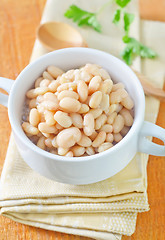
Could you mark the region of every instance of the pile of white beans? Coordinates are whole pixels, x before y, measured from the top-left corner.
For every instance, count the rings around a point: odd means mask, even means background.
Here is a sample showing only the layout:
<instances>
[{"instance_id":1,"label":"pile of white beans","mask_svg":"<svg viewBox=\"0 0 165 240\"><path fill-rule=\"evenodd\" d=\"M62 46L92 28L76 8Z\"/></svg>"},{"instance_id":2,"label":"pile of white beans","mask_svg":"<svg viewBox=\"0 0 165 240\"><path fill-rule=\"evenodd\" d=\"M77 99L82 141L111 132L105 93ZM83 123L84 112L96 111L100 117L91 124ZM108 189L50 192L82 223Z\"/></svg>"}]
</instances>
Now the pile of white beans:
<instances>
[{"instance_id":1,"label":"pile of white beans","mask_svg":"<svg viewBox=\"0 0 165 240\"><path fill-rule=\"evenodd\" d=\"M134 103L125 89L123 83L118 83L114 84L106 70L95 64L87 64L79 69L73 69L66 72L59 68L54 66L49 66L45 72L35 81L34 88L29 90L26 94L26 100L24 108L24 112L22 118L22 127L27 136L40 148L49 152L63 156L70 157L75 157L91 155L104 151L112 147L121 140L126 135L133 123L133 111Z\"/></svg>"}]
</instances>

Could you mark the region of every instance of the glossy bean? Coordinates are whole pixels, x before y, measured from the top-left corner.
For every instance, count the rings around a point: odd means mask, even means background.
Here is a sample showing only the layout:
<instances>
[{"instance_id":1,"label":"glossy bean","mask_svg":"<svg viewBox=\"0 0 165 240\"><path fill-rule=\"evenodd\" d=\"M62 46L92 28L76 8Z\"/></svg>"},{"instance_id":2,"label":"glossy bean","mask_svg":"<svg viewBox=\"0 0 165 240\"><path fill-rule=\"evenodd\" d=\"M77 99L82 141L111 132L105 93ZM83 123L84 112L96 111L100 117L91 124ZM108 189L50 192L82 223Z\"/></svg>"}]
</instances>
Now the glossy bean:
<instances>
[{"instance_id":1,"label":"glossy bean","mask_svg":"<svg viewBox=\"0 0 165 240\"><path fill-rule=\"evenodd\" d=\"M94 141L93 140L92 146L95 148L99 147L105 140L106 138L106 133L104 131L100 131L102 132L99 132L97 136Z\"/></svg>"},{"instance_id":2,"label":"glossy bean","mask_svg":"<svg viewBox=\"0 0 165 240\"><path fill-rule=\"evenodd\" d=\"M77 157L78 157L82 156L85 152L85 148L80 146L74 146L71 148L71 152L72 151L74 156Z\"/></svg>"},{"instance_id":3,"label":"glossy bean","mask_svg":"<svg viewBox=\"0 0 165 240\"><path fill-rule=\"evenodd\" d=\"M89 102L89 106L92 108L98 108L99 104L100 105L102 98L102 92L101 91L97 91L93 93L90 98Z\"/></svg>"},{"instance_id":4,"label":"glossy bean","mask_svg":"<svg viewBox=\"0 0 165 240\"><path fill-rule=\"evenodd\" d=\"M124 126L124 119L119 113L114 120L113 125L113 132L115 133L119 133L122 129Z\"/></svg>"},{"instance_id":5,"label":"glossy bean","mask_svg":"<svg viewBox=\"0 0 165 240\"><path fill-rule=\"evenodd\" d=\"M76 113L70 113L70 116L72 120L72 124L76 127L79 128L83 128L83 119L81 115L82 114Z\"/></svg>"},{"instance_id":6,"label":"glossy bean","mask_svg":"<svg viewBox=\"0 0 165 240\"><path fill-rule=\"evenodd\" d=\"M47 70L50 75L54 78L56 78L64 73L65 72L61 69L55 66L48 66Z\"/></svg>"},{"instance_id":7,"label":"glossy bean","mask_svg":"<svg viewBox=\"0 0 165 240\"><path fill-rule=\"evenodd\" d=\"M77 91L79 95L79 99L81 103L82 101L82 103L85 102L88 96L88 89L87 84L83 81L78 81L77 86Z\"/></svg>"},{"instance_id":8,"label":"glossy bean","mask_svg":"<svg viewBox=\"0 0 165 240\"><path fill-rule=\"evenodd\" d=\"M47 133L56 133L57 131L57 130L55 126L50 126L46 123L42 122L44 123L39 123L38 128L40 132Z\"/></svg>"},{"instance_id":9,"label":"glossy bean","mask_svg":"<svg viewBox=\"0 0 165 240\"><path fill-rule=\"evenodd\" d=\"M92 135L93 131L94 133L94 119L92 114L91 113L87 113L86 115L85 113L83 125L84 126L83 130L85 134L85 135L89 136Z\"/></svg>"},{"instance_id":10,"label":"glossy bean","mask_svg":"<svg viewBox=\"0 0 165 240\"><path fill-rule=\"evenodd\" d=\"M99 129L106 123L107 119L107 118L106 114L103 114L99 116L95 121L95 129L98 130Z\"/></svg>"},{"instance_id":11,"label":"glossy bean","mask_svg":"<svg viewBox=\"0 0 165 240\"><path fill-rule=\"evenodd\" d=\"M113 148L113 144L109 142L105 142L103 143L98 147L98 151L99 153L107 150L111 148L112 146Z\"/></svg>"},{"instance_id":12,"label":"glossy bean","mask_svg":"<svg viewBox=\"0 0 165 240\"><path fill-rule=\"evenodd\" d=\"M90 95L97 91L99 88L102 80L100 76L94 76L89 83L88 90L89 95Z\"/></svg>"},{"instance_id":13,"label":"glossy bean","mask_svg":"<svg viewBox=\"0 0 165 240\"><path fill-rule=\"evenodd\" d=\"M39 124L40 120L40 115L37 109L36 108L32 108L30 111L29 116L29 120L30 124L34 126L35 127Z\"/></svg>"},{"instance_id":14,"label":"glossy bean","mask_svg":"<svg viewBox=\"0 0 165 240\"><path fill-rule=\"evenodd\" d=\"M91 146L92 143L91 139L84 134L82 133L80 141L77 142L77 144L83 147L87 147Z\"/></svg>"},{"instance_id":15,"label":"glossy bean","mask_svg":"<svg viewBox=\"0 0 165 240\"><path fill-rule=\"evenodd\" d=\"M65 111L70 112L77 112L79 111L81 107L81 103L77 100L73 98L69 97L66 97L62 99L59 104L61 108Z\"/></svg>"},{"instance_id":16,"label":"glossy bean","mask_svg":"<svg viewBox=\"0 0 165 240\"><path fill-rule=\"evenodd\" d=\"M120 112L121 116L122 115L124 119L124 125L128 127L132 126L133 122L133 118L129 111L130 110L128 110L125 108L123 108Z\"/></svg>"},{"instance_id":17,"label":"glossy bean","mask_svg":"<svg viewBox=\"0 0 165 240\"><path fill-rule=\"evenodd\" d=\"M51 76L53 75L51 75L46 71L44 71L42 75L44 79L54 80L55 79Z\"/></svg>"},{"instance_id":18,"label":"glossy bean","mask_svg":"<svg viewBox=\"0 0 165 240\"><path fill-rule=\"evenodd\" d=\"M60 132L57 136L57 142L58 146L65 148L69 148L73 146L79 141L80 141L81 137L81 133L79 129L75 127L71 127L66 129L65 129Z\"/></svg>"},{"instance_id":19,"label":"glossy bean","mask_svg":"<svg viewBox=\"0 0 165 240\"><path fill-rule=\"evenodd\" d=\"M59 123L62 127L67 128L71 126L72 125L72 121L70 116L66 113L61 111L57 111L54 115L54 117L55 121Z\"/></svg>"},{"instance_id":20,"label":"glossy bean","mask_svg":"<svg viewBox=\"0 0 165 240\"><path fill-rule=\"evenodd\" d=\"M39 132L38 128L34 127L34 126L27 122L23 122L22 127L26 134L27 133L33 135L37 135Z\"/></svg>"},{"instance_id":21,"label":"glossy bean","mask_svg":"<svg viewBox=\"0 0 165 240\"><path fill-rule=\"evenodd\" d=\"M79 96L76 92L68 90L63 90L65 91L61 91L58 95L58 97L57 97L59 101L66 97L76 98L74 99L78 100Z\"/></svg>"}]
</instances>

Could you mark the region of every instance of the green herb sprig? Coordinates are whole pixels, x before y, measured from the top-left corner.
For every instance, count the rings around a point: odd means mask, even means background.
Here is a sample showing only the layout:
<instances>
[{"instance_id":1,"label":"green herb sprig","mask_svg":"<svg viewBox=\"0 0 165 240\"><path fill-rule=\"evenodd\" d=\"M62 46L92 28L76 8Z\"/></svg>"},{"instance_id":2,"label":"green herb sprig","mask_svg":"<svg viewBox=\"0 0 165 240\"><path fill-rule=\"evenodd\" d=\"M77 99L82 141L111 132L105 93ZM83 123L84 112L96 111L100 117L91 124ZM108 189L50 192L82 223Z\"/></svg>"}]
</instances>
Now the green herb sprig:
<instances>
[{"instance_id":1,"label":"green herb sprig","mask_svg":"<svg viewBox=\"0 0 165 240\"><path fill-rule=\"evenodd\" d=\"M75 5L71 5L67 11L66 11L64 15L65 17L73 19L73 21L77 23L80 27L84 25L92 27L95 30L99 32L101 32L101 26L97 19L97 14L95 13L88 12L84 10L81 9Z\"/></svg>"},{"instance_id":2,"label":"green herb sprig","mask_svg":"<svg viewBox=\"0 0 165 240\"><path fill-rule=\"evenodd\" d=\"M101 32L101 25L98 20L97 18L100 13L110 4L114 1L117 5L118 7L115 12L113 18L112 22L117 25L122 21L123 21L123 26L125 34L125 35L122 39L125 45L125 47L121 54L122 57L125 62L129 65L131 65L134 59L138 56L142 57L143 58L155 58L157 55L152 49L144 45L138 41L134 38L129 36L129 33L130 27L135 18L134 14L126 12L124 9L130 2L131 0L110 0L101 6L101 7L98 11L94 13L86 11L82 9L75 5L71 5L64 14L64 16L68 18L73 20L73 22L77 23L79 27L83 26L87 26L93 28L96 32Z\"/></svg>"}]
</instances>

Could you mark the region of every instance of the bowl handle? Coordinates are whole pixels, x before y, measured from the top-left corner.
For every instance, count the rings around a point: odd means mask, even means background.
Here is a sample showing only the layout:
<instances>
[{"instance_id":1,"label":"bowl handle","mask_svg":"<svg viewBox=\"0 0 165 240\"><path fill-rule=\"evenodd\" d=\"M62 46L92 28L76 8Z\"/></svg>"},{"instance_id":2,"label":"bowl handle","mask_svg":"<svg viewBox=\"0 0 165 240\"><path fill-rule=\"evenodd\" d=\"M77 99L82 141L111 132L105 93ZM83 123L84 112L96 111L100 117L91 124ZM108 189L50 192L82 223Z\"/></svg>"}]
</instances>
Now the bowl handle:
<instances>
[{"instance_id":1,"label":"bowl handle","mask_svg":"<svg viewBox=\"0 0 165 240\"><path fill-rule=\"evenodd\" d=\"M165 156L165 146L163 146L156 144L152 142L147 139L147 136L152 136L161 139L165 144L165 129L162 128L152 123L145 121L141 129L140 133L139 142L139 146L138 148L139 152L147 153L148 154L158 156Z\"/></svg>"},{"instance_id":2,"label":"bowl handle","mask_svg":"<svg viewBox=\"0 0 165 240\"><path fill-rule=\"evenodd\" d=\"M9 79L1 77L0 78L0 88L4 89L4 90L9 94L10 91L14 82L14 80ZM4 106L8 107L8 95L1 93L0 94L0 104L4 105Z\"/></svg>"}]
</instances>

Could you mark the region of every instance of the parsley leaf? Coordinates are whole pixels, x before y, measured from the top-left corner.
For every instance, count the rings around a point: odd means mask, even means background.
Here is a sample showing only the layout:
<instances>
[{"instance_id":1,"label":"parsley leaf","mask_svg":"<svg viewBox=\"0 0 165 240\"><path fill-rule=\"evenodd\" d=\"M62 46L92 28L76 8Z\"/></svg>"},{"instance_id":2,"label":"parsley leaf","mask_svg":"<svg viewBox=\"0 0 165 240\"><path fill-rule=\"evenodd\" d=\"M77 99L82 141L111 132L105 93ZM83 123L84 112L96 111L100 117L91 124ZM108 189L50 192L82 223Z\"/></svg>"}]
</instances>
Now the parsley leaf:
<instances>
[{"instance_id":1,"label":"parsley leaf","mask_svg":"<svg viewBox=\"0 0 165 240\"><path fill-rule=\"evenodd\" d=\"M111 21L115 24L118 24L120 20L121 10L119 9L117 9L114 14L113 21Z\"/></svg>"},{"instance_id":2,"label":"parsley leaf","mask_svg":"<svg viewBox=\"0 0 165 240\"><path fill-rule=\"evenodd\" d=\"M115 0L116 4L117 4L122 8L123 8L132 0Z\"/></svg>"},{"instance_id":3,"label":"parsley leaf","mask_svg":"<svg viewBox=\"0 0 165 240\"><path fill-rule=\"evenodd\" d=\"M140 53L141 57L146 58L155 58L157 55L152 49L147 47L143 45L141 45Z\"/></svg>"},{"instance_id":4,"label":"parsley leaf","mask_svg":"<svg viewBox=\"0 0 165 240\"><path fill-rule=\"evenodd\" d=\"M125 62L129 65L131 65L133 61L136 56L139 56L143 58L155 58L157 55L152 49L147 47L138 41L134 38L128 37L129 36L124 36L123 38L123 42L126 43L126 46L121 54L122 57Z\"/></svg>"},{"instance_id":5,"label":"parsley leaf","mask_svg":"<svg viewBox=\"0 0 165 240\"><path fill-rule=\"evenodd\" d=\"M128 33L130 28L131 23L134 21L134 14L132 14L125 12L124 15L124 29L126 33Z\"/></svg>"},{"instance_id":6,"label":"parsley leaf","mask_svg":"<svg viewBox=\"0 0 165 240\"><path fill-rule=\"evenodd\" d=\"M78 26L86 25L87 26L91 27L95 30L99 32L101 32L101 26L97 19L96 14L97 13L86 12L88 11L83 10L75 5L71 5L67 11L65 12L64 16L70 19L73 19L74 22L77 22Z\"/></svg>"},{"instance_id":7,"label":"parsley leaf","mask_svg":"<svg viewBox=\"0 0 165 240\"><path fill-rule=\"evenodd\" d=\"M124 49L122 53L121 54L121 55L123 59L126 63L128 65L132 65L133 55L132 50L133 50L131 46L127 45Z\"/></svg>"}]
</instances>

